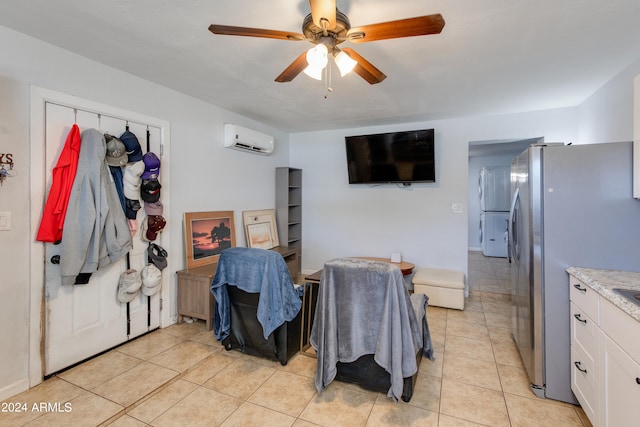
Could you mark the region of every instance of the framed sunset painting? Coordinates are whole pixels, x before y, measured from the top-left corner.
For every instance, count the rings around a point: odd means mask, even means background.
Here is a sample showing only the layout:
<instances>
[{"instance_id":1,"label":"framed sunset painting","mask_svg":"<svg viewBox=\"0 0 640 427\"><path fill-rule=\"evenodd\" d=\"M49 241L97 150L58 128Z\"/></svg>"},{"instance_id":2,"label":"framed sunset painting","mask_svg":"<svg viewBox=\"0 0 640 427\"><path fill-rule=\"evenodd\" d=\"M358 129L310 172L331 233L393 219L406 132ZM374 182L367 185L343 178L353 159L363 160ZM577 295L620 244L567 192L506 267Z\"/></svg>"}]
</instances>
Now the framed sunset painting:
<instances>
[{"instance_id":1,"label":"framed sunset painting","mask_svg":"<svg viewBox=\"0 0 640 427\"><path fill-rule=\"evenodd\" d=\"M192 212L184 214L184 230L186 262L186 268L188 269L217 262L220 254L223 250L231 247L235 247L236 243L235 236L234 211L217 211L215 212Z\"/></svg>"}]
</instances>

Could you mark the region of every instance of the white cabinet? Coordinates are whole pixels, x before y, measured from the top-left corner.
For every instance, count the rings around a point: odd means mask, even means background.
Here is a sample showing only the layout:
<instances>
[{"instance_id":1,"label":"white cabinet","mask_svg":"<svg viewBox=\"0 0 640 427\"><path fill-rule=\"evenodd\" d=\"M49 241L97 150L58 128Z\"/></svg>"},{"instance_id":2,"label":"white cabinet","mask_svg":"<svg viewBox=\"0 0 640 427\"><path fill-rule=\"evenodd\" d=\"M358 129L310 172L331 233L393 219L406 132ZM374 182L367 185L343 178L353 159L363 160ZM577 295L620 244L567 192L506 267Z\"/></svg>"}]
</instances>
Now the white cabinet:
<instances>
[{"instance_id":1,"label":"white cabinet","mask_svg":"<svg viewBox=\"0 0 640 427\"><path fill-rule=\"evenodd\" d=\"M631 357L605 334L603 353L603 394L604 402L603 409L604 425L612 427L636 426L640 425L640 364L636 363Z\"/></svg>"},{"instance_id":2,"label":"white cabinet","mask_svg":"<svg viewBox=\"0 0 640 427\"><path fill-rule=\"evenodd\" d=\"M572 389L585 412L594 426L621 427L640 425L640 344L637 337L640 332L640 323L622 311L575 277L570 276L571 322L571 337Z\"/></svg>"},{"instance_id":3,"label":"white cabinet","mask_svg":"<svg viewBox=\"0 0 640 427\"><path fill-rule=\"evenodd\" d=\"M640 330L640 323L623 312L608 301L601 297L601 327L604 339L601 345L602 371L602 409L604 421L603 425L612 427L623 426L640 426L640 344L638 337Z\"/></svg>"}]
</instances>

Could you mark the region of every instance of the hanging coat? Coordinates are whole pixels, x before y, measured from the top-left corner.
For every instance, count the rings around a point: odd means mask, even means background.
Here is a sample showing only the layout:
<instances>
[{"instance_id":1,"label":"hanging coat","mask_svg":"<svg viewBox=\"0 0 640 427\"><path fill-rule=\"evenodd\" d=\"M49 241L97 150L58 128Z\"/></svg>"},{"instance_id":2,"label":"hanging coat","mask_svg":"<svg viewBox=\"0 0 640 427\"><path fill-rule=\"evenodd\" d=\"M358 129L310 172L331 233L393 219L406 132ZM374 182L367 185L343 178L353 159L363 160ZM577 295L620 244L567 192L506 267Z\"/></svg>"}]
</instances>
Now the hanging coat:
<instances>
[{"instance_id":1,"label":"hanging coat","mask_svg":"<svg viewBox=\"0 0 640 427\"><path fill-rule=\"evenodd\" d=\"M55 242L61 240L63 232L63 227L67 210L70 193L76 174L81 142L80 131L77 125L73 124L68 135L64 146L60 154L56 165L52 171L52 182L48 197L44 209L39 228L37 233L36 240L44 242Z\"/></svg>"},{"instance_id":2,"label":"hanging coat","mask_svg":"<svg viewBox=\"0 0 640 427\"><path fill-rule=\"evenodd\" d=\"M114 182L105 159L106 143L103 134L94 129L88 129L81 134L81 148L76 177L71 191L60 251L60 269L62 277L62 284L87 283L88 279L87 275L102 267L118 260L132 248L132 241L125 215L122 209ZM77 276L84 273L84 281L76 281Z\"/></svg>"}]
</instances>

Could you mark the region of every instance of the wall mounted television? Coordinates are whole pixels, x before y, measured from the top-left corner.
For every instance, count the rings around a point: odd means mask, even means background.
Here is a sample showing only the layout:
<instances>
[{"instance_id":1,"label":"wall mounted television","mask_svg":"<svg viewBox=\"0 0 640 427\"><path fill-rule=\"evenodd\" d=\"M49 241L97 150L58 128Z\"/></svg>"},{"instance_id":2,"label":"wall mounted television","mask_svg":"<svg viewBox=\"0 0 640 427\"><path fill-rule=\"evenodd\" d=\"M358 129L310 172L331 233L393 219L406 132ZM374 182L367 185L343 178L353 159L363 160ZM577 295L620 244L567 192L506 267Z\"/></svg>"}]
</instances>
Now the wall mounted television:
<instances>
[{"instance_id":1,"label":"wall mounted television","mask_svg":"<svg viewBox=\"0 0 640 427\"><path fill-rule=\"evenodd\" d=\"M434 129L427 129L366 135L350 136L345 137L349 184L370 184L393 183L409 184L415 182L436 182Z\"/></svg>"}]
</instances>

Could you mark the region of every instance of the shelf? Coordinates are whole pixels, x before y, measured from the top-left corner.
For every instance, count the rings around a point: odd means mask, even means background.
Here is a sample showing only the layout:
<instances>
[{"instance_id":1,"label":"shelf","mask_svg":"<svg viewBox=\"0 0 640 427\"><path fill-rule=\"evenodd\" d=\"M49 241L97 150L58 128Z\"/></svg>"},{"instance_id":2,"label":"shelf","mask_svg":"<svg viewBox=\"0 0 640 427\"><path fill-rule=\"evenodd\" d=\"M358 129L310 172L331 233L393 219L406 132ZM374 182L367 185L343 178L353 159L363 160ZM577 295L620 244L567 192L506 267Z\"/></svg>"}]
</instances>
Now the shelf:
<instances>
[{"instance_id":1,"label":"shelf","mask_svg":"<svg viewBox=\"0 0 640 427\"><path fill-rule=\"evenodd\" d=\"M281 243L287 242L288 246L298 249L298 268L301 269L301 255L300 251L302 246L301 242L302 220L302 169L283 167L278 167L276 170L276 219L278 230L279 239Z\"/></svg>"}]
</instances>

